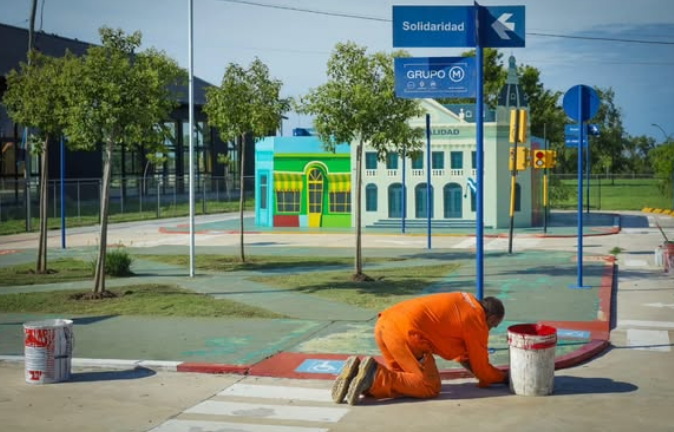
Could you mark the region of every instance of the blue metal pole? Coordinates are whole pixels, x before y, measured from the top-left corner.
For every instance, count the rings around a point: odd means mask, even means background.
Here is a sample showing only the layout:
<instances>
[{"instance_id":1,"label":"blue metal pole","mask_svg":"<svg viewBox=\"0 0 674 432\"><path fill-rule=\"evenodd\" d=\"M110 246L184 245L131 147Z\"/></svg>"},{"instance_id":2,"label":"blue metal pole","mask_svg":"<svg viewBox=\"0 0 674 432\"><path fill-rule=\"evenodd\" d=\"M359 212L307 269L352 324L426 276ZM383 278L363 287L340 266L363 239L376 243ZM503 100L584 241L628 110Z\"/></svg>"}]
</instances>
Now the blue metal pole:
<instances>
[{"instance_id":1,"label":"blue metal pole","mask_svg":"<svg viewBox=\"0 0 674 432\"><path fill-rule=\"evenodd\" d=\"M586 188L586 211L588 215L590 212L590 135L588 131L587 136L588 144L585 150L586 152L586 168L585 166L586 174L586 179L587 183Z\"/></svg>"},{"instance_id":2,"label":"blue metal pole","mask_svg":"<svg viewBox=\"0 0 674 432\"><path fill-rule=\"evenodd\" d=\"M484 97L483 68L483 49L481 45L480 34L480 27L482 23L481 16L481 7L476 2L475 6L477 31L476 50L477 84L476 99L476 148L477 170L476 174L477 192L477 217L476 248L477 252L476 263L477 300L483 300L484 256L483 243L484 207L483 184L484 162L483 154L484 144L483 126L484 114L484 107L483 103Z\"/></svg>"},{"instance_id":3,"label":"blue metal pole","mask_svg":"<svg viewBox=\"0 0 674 432\"><path fill-rule=\"evenodd\" d=\"M578 86L578 117L578 134L579 138L578 157L578 233L577 270L578 284L577 288L583 288L583 282L582 265L583 257L583 174L583 153L582 151L584 135L583 130L583 120L584 116L583 107L583 86Z\"/></svg>"},{"instance_id":4,"label":"blue metal pole","mask_svg":"<svg viewBox=\"0 0 674 432\"><path fill-rule=\"evenodd\" d=\"M426 190L427 194L426 206L427 216L427 248L431 250L431 176L430 165L431 155L430 157L431 149L431 137L430 118L430 114L426 113L426 127L427 149L426 155L427 162L426 166L427 178Z\"/></svg>"},{"instance_id":5,"label":"blue metal pole","mask_svg":"<svg viewBox=\"0 0 674 432\"><path fill-rule=\"evenodd\" d=\"M66 248L66 223L65 200L65 189L64 185L65 175L65 146L63 137L61 137L60 142L60 199L61 209L60 207L61 215L61 248L64 249Z\"/></svg>"},{"instance_id":6,"label":"blue metal pole","mask_svg":"<svg viewBox=\"0 0 674 432\"><path fill-rule=\"evenodd\" d=\"M401 213L402 219L402 233L404 234L406 231L405 221L406 219L406 147L403 148L402 167L402 186L401 195L402 215Z\"/></svg>"}]
</instances>

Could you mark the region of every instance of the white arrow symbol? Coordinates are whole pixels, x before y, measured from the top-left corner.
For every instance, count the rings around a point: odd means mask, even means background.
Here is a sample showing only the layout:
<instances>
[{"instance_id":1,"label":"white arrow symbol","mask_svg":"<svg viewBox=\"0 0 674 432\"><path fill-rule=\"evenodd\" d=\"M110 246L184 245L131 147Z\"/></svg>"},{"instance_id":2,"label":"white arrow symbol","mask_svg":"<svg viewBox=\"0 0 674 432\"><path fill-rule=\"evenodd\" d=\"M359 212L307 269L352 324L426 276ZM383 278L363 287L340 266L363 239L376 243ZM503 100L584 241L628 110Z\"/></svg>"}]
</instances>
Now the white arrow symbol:
<instances>
[{"instance_id":1,"label":"white arrow symbol","mask_svg":"<svg viewBox=\"0 0 674 432\"><path fill-rule=\"evenodd\" d=\"M510 38L506 32L506 30L513 31L515 30L515 23L509 22L507 21L512 17L512 13L503 13L492 25L492 27L497 34L500 38L506 40L510 40Z\"/></svg>"},{"instance_id":2,"label":"white arrow symbol","mask_svg":"<svg viewBox=\"0 0 674 432\"><path fill-rule=\"evenodd\" d=\"M670 304L667 304L659 302L660 303L655 303L645 304L645 306L661 308L665 308L665 307L674 309L674 303Z\"/></svg>"}]
</instances>

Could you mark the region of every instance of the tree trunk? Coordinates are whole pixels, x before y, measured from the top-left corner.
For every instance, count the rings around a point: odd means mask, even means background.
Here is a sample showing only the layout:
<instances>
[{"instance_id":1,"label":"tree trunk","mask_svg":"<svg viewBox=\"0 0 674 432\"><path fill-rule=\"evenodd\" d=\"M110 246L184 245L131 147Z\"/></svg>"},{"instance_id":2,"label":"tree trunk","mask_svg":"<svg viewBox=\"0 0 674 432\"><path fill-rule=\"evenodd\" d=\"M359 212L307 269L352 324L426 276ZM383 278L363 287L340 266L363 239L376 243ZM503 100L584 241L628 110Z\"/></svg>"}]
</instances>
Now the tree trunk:
<instances>
[{"instance_id":1,"label":"tree trunk","mask_svg":"<svg viewBox=\"0 0 674 432\"><path fill-rule=\"evenodd\" d=\"M96 267L93 292L98 294L105 292L105 268L107 245L107 233L109 202L109 192L111 180L112 147L113 143L111 138L105 145L105 157L103 177L103 184L101 196L101 213L100 238L98 258Z\"/></svg>"},{"instance_id":2,"label":"tree trunk","mask_svg":"<svg viewBox=\"0 0 674 432\"><path fill-rule=\"evenodd\" d=\"M356 218L355 222L356 226L356 244L355 267L355 276L359 277L363 275L362 262L361 229L361 193L362 151L362 142L359 141L356 152L356 193L355 204Z\"/></svg>"},{"instance_id":3,"label":"tree trunk","mask_svg":"<svg viewBox=\"0 0 674 432\"><path fill-rule=\"evenodd\" d=\"M240 196L239 200L240 210L240 257L242 262L245 262L244 243L244 222L243 218L244 210L245 199L244 192L245 191L244 182L245 142L245 134L242 134L239 140L240 170Z\"/></svg>"},{"instance_id":4,"label":"tree trunk","mask_svg":"<svg viewBox=\"0 0 674 432\"><path fill-rule=\"evenodd\" d=\"M47 242L48 220L48 148L49 136L45 137L43 150L41 154L41 168L40 191L40 205L39 209L40 215L40 225L39 246L36 273L43 274L47 273Z\"/></svg>"}]
</instances>

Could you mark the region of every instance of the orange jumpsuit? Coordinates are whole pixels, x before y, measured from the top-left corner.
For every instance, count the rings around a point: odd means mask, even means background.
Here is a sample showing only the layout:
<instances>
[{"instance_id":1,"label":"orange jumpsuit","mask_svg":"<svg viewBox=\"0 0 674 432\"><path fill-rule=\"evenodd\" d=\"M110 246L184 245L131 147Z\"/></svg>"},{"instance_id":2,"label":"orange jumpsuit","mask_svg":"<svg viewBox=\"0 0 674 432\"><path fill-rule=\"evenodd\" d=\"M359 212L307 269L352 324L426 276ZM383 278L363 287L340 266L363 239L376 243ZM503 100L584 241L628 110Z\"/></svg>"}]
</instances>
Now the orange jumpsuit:
<instances>
[{"instance_id":1,"label":"orange jumpsuit","mask_svg":"<svg viewBox=\"0 0 674 432\"><path fill-rule=\"evenodd\" d=\"M488 358L488 341L489 331L484 310L476 298L472 294L457 292L429 295L405 301L391 307L380 313L375 328L375 339L388 366L379 365L373 383L368 392L372 396L379 399L406 396L421 398L431 398L439 395L441 388L441 379L432 353L438 355L446 360L469 361L474 374L480 381L480 387L504 381L505 374L491 365ZM417 360L425 356L423 363Z\"/></svg>"}]
</instances>

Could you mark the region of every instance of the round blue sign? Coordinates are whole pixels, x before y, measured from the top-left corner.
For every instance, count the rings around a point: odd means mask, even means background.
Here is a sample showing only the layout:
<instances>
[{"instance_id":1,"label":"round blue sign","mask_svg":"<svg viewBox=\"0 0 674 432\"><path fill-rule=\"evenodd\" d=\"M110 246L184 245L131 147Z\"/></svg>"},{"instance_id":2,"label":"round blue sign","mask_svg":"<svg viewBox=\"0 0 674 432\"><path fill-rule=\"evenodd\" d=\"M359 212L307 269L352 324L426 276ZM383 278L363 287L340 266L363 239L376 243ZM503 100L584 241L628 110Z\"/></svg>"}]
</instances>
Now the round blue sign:
<instances>
[{"instance_id":1,"label":"round blue sign","mask_svg":"<svg viewBox=\"0 0 674 432\"><path fill-rule=\"evenodd\" d=\"M563 100L563 107L567 115L572 119L581 122L589 120L595 116L599 108L600 102L597 92L591 87L584 85L576 85L568 90L565 94Z\"/></svg>"}]
</instances>

